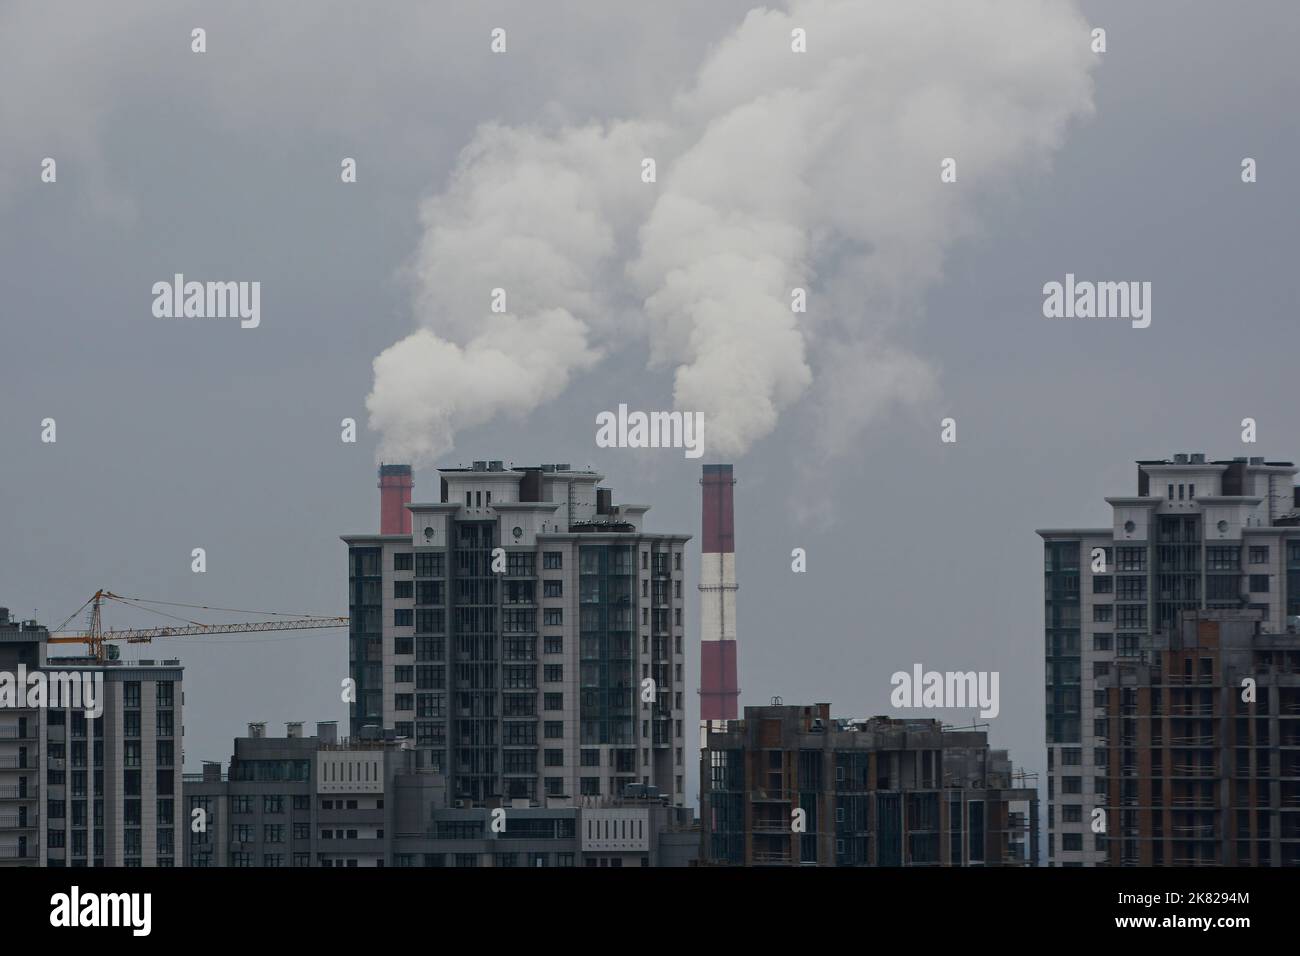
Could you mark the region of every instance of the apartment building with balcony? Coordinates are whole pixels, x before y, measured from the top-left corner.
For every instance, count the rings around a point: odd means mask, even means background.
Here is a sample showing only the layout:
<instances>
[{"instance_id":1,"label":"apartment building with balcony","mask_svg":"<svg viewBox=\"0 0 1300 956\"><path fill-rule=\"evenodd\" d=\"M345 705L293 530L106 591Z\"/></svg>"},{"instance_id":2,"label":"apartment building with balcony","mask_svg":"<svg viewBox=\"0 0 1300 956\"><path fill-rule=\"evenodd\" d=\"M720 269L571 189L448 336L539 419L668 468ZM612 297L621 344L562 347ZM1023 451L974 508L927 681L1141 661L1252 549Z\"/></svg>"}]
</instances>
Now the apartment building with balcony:
<instances>
[{"instance_id":1,"label":"apartment building with balcony","mask_svg":"<svg viewBox=\"0 0 1300 956\"><path fill-rule=\"evenodd\" d=\"M1296 465L1255 456L1213 461L1197 453L1138 462L1137 496L1105 498L1113 516L1109 527L1039 530L1044 545L1048 862L1055 866L1091 866L1141 859L1144 851L1110 844L1115 832L1094 832L1093 811L1133 797L1117 794L1110 734L1115 733L1114 675L1132 664L1155 665L1150 656L1178 636L1185 613L1208 611L1247 611L1257 620L1261 635L1273 635L1285 646L1300 619L1300 491L1295 488ZM1131 812L1118 822L1128 841L1137 839ZM1221 742L1229 728L1213 721L1208 731ZM1159 673L1172 673L1168 661Z\"/></svg>"},{"instance_id":2,"label":"apartment building with balcony","mask_svg":"<svg viewBox=\"0 0 1300 956\"><path fill-rule=\"evenodd\" d=\"M501 461L480 461L467 468L441 468L439 501L403 504L411 482L388 466L380 473L386 534L349 536L350 671L356 692L351 708L352 737L371 727L413 741L420 767L445 774L451 809L548 799L617 797L630 785L657 787L677 805L685 805L685 652L683 551L689 535L651 533L641 527L649 505L615 504L600 475L564 464L506 469ZM400 509L410 520L397 523L390 517Z\"/></svg>"}]
</instances>

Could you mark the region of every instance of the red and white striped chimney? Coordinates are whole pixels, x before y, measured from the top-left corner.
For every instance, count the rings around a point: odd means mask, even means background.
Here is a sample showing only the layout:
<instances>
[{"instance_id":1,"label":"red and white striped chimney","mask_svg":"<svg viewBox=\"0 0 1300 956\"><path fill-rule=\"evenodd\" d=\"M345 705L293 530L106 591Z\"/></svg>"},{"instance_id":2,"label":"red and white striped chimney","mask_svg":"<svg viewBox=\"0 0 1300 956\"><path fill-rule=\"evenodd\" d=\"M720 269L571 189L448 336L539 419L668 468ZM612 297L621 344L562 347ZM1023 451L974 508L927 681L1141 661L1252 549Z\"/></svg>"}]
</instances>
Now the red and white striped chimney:
<instances>
[{"instance_id":1,"label":"red and white striped chimney","mask_svg":"<svg viewBox=\"0 0 1300 956\"><path fill-rule=\"evenodd\" d=\"M737 587L735 571L733 493L734 480L731 464L721 465L704 465L702 479L702 556L699 588L701 593L701 660L700 713L701 747L706 744L708 730L725 730L725 721L738 718L737 648L735 599Z\"/></svg>"},{"instance_id":2,"label":"red and white striped chimney","mask_svg":"<svg viewBox=\"0 0 1300 956\"><path fill-rule=\"evenodd\" d=\"M411 502L413 483L412 466L407 464L386 465L382 464L379 468L380 508L380 534L411 534L411 518L409 510L405 506Z\"/></svg>"}]
</instances>

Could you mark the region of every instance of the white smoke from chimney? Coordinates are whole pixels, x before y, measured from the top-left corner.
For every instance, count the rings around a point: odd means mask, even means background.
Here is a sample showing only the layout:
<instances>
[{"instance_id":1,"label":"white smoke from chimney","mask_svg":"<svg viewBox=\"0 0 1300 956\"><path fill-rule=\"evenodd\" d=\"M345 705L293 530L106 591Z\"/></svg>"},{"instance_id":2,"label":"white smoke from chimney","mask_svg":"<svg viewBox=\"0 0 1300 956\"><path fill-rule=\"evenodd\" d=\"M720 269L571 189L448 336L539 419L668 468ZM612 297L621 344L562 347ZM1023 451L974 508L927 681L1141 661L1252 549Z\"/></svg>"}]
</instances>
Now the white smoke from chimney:
<instances>
[{"instance_id":1,"label":"white smoke from chimney","mask_svg":"<svg viewBox=\"0 0 1300 956\"><path fill-rule=\"evenodd\" d=\"M657 131L647 123L622 123L607 128L593 125L553 133L486 124L462 154L447 191L422 205L423 238L409 266L419 329L375 358L375 385L367 401L371 426L382 433L379 458L428 464L453 447L456 433L503 415L522 416L562 393L573 373L589 367L600 358L599 340L620 319L616 275L635 226L654 196L627 188L628 169L635 170ZM491 311L494 289L504 290L506 312Z\"/></svg>"},{"instance_id":2,"label":"white smoke from chimney","mask_svg":"<svg viewBox=\"0 0 1300 956\"><path fill-rule=\"evenodd\" d=\"M554 396L616 340L646 334L651 365L675 369L674 406L704 413L709 454L737 456L773 430L782 412L815 387L819 450L834 455L891 404L924 402L938 394L937 375L925 360L895 342L894 326L915 319L953 241L974 231L977 207L1047 162L1072 118L1092 110L1088 26L1071 4L1020 0L879 0L792 0L787 11L755 10L716 47L662 124L642 121L548 133L486 126L466 151L449 189L425 207L425 237L415 261L420 331L377 358L370 422L385 434L381 454L423 461L447 451L456 431L504 414L525 414ZM510 321L485 321L487 289L511 289ZM656 157L659 182L647 186L638 178L642 156ZM796 286L808 288L808 313L792 313L790 294ZM957 159L957 183L940 183L940 160ZM808 53L791 53L791 30L806 30Z\"/></svg>"}]
</instances>

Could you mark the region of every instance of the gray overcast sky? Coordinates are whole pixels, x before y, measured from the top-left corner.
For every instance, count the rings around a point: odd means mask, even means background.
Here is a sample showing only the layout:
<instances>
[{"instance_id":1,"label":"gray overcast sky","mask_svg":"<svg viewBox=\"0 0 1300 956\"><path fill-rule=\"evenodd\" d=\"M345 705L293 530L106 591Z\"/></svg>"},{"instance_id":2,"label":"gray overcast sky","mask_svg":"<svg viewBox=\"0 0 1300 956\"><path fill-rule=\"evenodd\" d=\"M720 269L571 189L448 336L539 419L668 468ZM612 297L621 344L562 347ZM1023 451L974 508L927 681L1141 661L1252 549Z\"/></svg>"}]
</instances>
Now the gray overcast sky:
<instances>
[{"instance_id":1,"label":"gray overcast sky","mask_svg":"<svg viewBox=\"0 0 1300 956\"><path fill-rule=\"evenodd\" d=\"M266 610L346 614L345 534L377 529L376 434L365 428L374 357L414 329L407 265L421 241L420 201L444 191L458 155L485 121L525 127L666 116L711 50L743 21L749 2L385 4L57 4L9 0L0 9L0 603L54 626L99 587L145 598ZM974 226L945 248L941 269L890 338L933 368L935 387L919 402L885 409L827 458L811 438L828 406L814 389L736 461L741 703L831 701L838 716L889 712L889 674L912 666L1000 670L1002 704L991 738L1030 770L1043 765L1041 547L1035 527L1106 524L1105 495L1135 494L1134 459L1189 451L1241 455L1239 420L1257 418L1260 455L1294 460L1300 451L1294 396L1299 78L1289 45L1300 32L1300 5L1255 0L1230 6L1211 2L1079 2L1080 22L1107 28L1109 50L1091 72L1093 112L1072 118L1048 162L971 201ZM591 464L605 473L617 501L649 502L648 528L699 534L699 463L679 455L594 448L595 411L671 407L672 367L646 370L646 347L632 343L579 375L543 410L461 430L446 465L482 458ZM227 757L248 720L347 720L338 690L348 662L343 630L171 642L142 656L181 656L186 667L186 765ZM174 274L262 281L262 326L152 318L150 286ZM1066 275L1153 283L1153 325L1043 319L1041 286ZM416 499L437 496L435 471L416 471ZM509 54L485 52L493 26L508 28ZM339 184L341 157L358 157L359 183ZM356 446L338 440L345 415L363 424ZM958 443L941 445L938 420L957 417ZM207 28L209 53L189 53L191 27ZM1258 159L1259 183L1240 183L1241 157ZM42 157L58 159L58 184L38 181ZM808 549L808 574L790 573L790 550ZM207 549L207 574L190 573L191 548ZM58 443L40 443L40 421L57 419ZM146 624L148 617L117 614L111 626Z\"/></svg>"}]
</instances>

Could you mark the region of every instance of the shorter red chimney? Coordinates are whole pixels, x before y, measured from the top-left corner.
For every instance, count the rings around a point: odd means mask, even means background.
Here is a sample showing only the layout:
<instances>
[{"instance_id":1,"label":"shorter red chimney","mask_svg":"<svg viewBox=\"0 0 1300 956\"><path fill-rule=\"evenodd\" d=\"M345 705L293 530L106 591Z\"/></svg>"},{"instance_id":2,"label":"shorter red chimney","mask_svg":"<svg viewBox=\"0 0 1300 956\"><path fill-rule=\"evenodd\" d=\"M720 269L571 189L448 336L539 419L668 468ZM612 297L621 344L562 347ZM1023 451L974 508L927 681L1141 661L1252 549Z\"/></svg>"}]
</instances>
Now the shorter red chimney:
<instances>
[{"instance_id":1,"label":"shorter red chimney","mask_svg":"<svg viewBox=\"0 0 1300 956\"><path fill-rule=\"evenodd\" d=\"M404 506L410 503L413 485L412 469L411 465L401 464L386 465L382 464L379 468L380 508L380 533L385 535L392 534L411 534L411 518L409 510Z\"/></svg>"}]
</instances>

